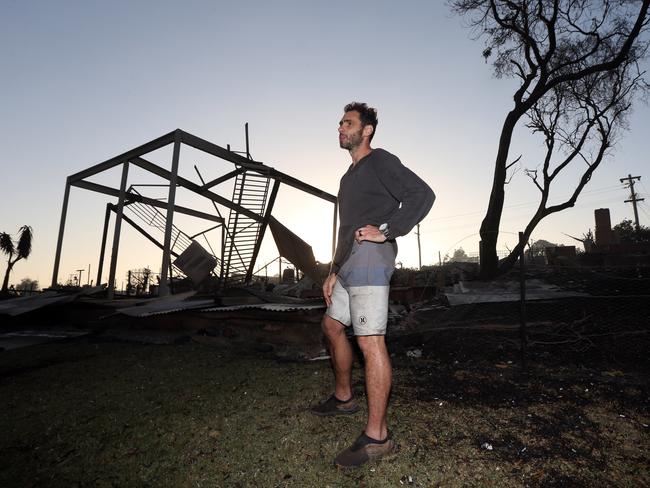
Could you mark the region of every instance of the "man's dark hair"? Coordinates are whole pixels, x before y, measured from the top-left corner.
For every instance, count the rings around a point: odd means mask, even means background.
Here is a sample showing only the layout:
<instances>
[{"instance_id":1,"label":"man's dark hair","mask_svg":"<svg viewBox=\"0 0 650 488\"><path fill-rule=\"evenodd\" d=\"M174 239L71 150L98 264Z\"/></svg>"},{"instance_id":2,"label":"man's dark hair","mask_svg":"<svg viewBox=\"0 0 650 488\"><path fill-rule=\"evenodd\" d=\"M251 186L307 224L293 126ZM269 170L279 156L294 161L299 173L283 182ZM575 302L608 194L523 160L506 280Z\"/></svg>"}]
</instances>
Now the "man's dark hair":
<instances>
[{"instance_id":1,"label":"man's dark hair","mask_svg":"<svg viewBox=\"0 0 650 488\"><path fill-rule=\"evenodd\" d=\"M357 111L360 115L360 120L363 128L367 125L371 125L373 128L373 133L369 136L369 141L371 141L375 134L377 125L378 124L377 111L375 108L369 107L366 103L352 102L344 106L344 112Z\"/></svg>"}]
</instances>

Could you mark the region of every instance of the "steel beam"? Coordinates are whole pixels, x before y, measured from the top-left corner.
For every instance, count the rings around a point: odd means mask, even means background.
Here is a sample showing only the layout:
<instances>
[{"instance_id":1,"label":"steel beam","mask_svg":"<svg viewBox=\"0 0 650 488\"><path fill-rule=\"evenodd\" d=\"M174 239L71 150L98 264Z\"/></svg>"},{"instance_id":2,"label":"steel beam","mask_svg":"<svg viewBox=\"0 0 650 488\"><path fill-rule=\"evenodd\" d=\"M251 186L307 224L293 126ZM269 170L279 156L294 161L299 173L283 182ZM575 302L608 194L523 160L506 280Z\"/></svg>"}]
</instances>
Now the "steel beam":
<instances>
[{"instance_id":1,"label":"steel beam","mask_svg":"<svg viewBox=\"0 0 650 488\"><path fill-rule=\"evenodd\" d=\"M141 234L160 249L163 250L164 248L163 244L158 241L141 227L137 223L131 219L125 214L123 214L122 218ZM107 204L110 206L110 210L116 212L116 206L111 204ZM180 255L171 249L170 253L175 257L177 257Z\"/></svg>"},{"instance_id":2,"label":"steel beam","mask_svg":"<svg viewBox=\"0 0 650 488\"><path fill-rule=\"evenodd\" d=\"M203 151L231 162L247 169L280 181L290 186L331 202L336 202L336 196L330 194L322 190L283 173L263 163L250 160L224 148L181 130L181 136L182 142Z\"/></svg>"},{"instance_id":3,"label":"steel beam","mask_svg":"<svg viewBox=\"0 0 650 488\"><path fill-rule=\"evenodd\" d=\"M221 287L223 280L223 262L225 246L225 238L227 231L227 226L224 224L221 231L221 251L219 265L220 272L219 273L219 287ZM193 166L198 175L203 185L205 186L205 182L203 178L196 165ZM213 208L221 218L221 214L218 207L214 201L212 201Z\"/></svg>"},{"instance_id":4,"label":"steel beam","mask_svg":"<svg viewBox=\"0 0 650 488\"><path fill-rule=\"evenodd\" d=\"M247 169L262 172L269 170L270 168L261 163L250 160L243 156L203 139L186 132L179 129L181 136L181 141L190 146L212 155L231 162Z\"/></svg>"},{"instance_id":5,"label":"steel beam","mask_svg":"<svg viewBox=\"0 0 650 488\"><path fill-rule=\"evenodd\" d=\"M113 196L119 197L119 190L95 183L84 181L78 181L71 184L73 186ZM207 213L176 205L174 207L175 211L181 213L223 224L225 219ZM142 195L129 192L126 192L126 203L133 202L141 202L156 207L165 209L167 208L167 204L158 200L152 199Z\"/></svg>"},{"instance_id":6,"label":"steel beam","mask_svg":"<svg viewBox=\"0 0 650 488\"><path fill-rule=\"evenodd\" d=\"M108 290L107 295L108 299L114 299L114 293L115 279L120 238L122 217L126 194L126 188L128 176L129 161L123 163L123 167L116 214L116 220L114 229L113 240L108 285Z\"/></svg>"},{"instance_id":7,"label":"steel beam","mask_svg":"<svg viewBox=\"0 0 650 488\"><path fill-rule=\"evenodd\" d=\"M109 159L84 170L74 174L69 177L70 182L81 180L93 175L111 168L136 156L144 155L167 145L173 142L175 132L172 132L128 151L122 154Z\"/></svg>"},{"instance_id":8,"label":"steel beam","mask_svg":"<svg viewBox=\"0 0 650 488\"><path fill-rule=\"evenodd\" d=\"M108 229L110 218L110 213L114 205L107 203L106 207L105 216L100 253L97 275L96 285L99 286L101 285L101 277L103 270L103 264L104 260Z\"/></svg>"},{"instance_id":9,"label":"steel beam","mask_svg":"<svg viewBox=\"0 0 650 488\"><path fill-rule=\"evenodd\" d=\"M66 220L70 189L70 177L66 181L61 216L55 256L51 287L57 287L60 260L65 226Z\"/></svg>"},{"instance_id":10,"label":"steel beam","mask_svg":"<svg viewBox=\"0 0 650 488\"><path fill-rule=\"evenodd\" d=\"M337 197L316 187L312 186L286 174L272 168L268 176L273 179L278 180L287 185L330 202L332 203L336 203Z\"/></svg>"},{"instance_id":11,"label":"steel beam","mask_svg":"<svg viewBox=\"0 0 650 488\"><path fill-rule=\"evenodd\" d=\"M209 189L234 177L246 171L244 168L238 168L207 183L202 186L203 189Z\"/></svg>"},{"instance_id":12,"label":"steel beam","mask_svg":"<svg viewBox=\"0 0 650 488\"><path fill-rule=\"evenodd\" d=\"M193 240L194 239L199 236L204 234L212 230L216 229L220 227L220 223L216 225L211 227L198 233L188 237Z\"/></svg>"},{"instance_id":13,"label":"steel beam","mask_svg":"<svg viewBox=\"0 0 650 488\"><path fill-rule=\"evenodd\" d=\"M170 256L174 209L179 164L181 140L180 135L180 131L177 130L174 135L174 142L169 189L167 204L167 211L165 224L164 246L161 267L161 273L159 291L159 296L164 296L169 295L169 290L167 282L168 274L168 267L171 271L171 260ZM171 279L171 272L168 277Z\"/></svg>"},{"instance_id":14,"label":"steel beam","mask_svg":"<svg viewBox=\"0 0 650 488\"><path fill-rule=\"evenodd\" d=\"M263 238L270 219L272 211L280 185L280 181L275 180L267 205L263 219L255 245L249 266L246 274L245 281L247 284L252 279L253 269L260 250Z\"/></svg>"}]
</instances>

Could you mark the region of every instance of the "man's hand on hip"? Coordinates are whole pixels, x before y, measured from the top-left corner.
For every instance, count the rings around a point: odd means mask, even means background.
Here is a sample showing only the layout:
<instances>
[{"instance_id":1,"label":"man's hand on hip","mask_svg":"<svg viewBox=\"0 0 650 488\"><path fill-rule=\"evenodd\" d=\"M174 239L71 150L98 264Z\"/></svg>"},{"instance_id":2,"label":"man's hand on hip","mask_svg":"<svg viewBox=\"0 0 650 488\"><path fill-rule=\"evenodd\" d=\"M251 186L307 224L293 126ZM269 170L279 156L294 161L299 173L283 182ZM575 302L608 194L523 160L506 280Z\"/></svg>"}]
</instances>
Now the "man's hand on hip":
<instances>
[{"instance_id":1,"label":"man's hand on hip","mask_svg":"<svg viewBox=\"0 0 650 488\"><path fill-rule=\"evenodd\" d=\"M368 241L372 242L381 243L386 241L386 237L383 232L381 232L377 226L367 225L361 228L360 228L355 231L355 239L359 244L363 241Z\"/></svg>"},{"instance_id":2,"label":"man's hand on hip","mask_svg":"<svg viewBox=\"0 0 650 488\"><path fill-rule=\"evenodd\" d=\"M324 297L328 308L332 304L331 298L334 286L335 286L337 277L336 273L331 273L326 279L324 283L322 288Z\"/></svg>"}]
</instances>

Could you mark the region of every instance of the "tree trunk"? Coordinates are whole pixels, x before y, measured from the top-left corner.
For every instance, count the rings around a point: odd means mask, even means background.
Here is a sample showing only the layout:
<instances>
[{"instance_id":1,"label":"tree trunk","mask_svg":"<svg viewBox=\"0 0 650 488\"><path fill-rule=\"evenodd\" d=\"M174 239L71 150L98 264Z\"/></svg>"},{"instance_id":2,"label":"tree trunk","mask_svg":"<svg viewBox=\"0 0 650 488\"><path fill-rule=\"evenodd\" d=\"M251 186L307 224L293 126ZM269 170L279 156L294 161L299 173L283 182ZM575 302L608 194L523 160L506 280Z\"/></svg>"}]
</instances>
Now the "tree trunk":
<instances>
[{"instance_id":1,"label":"tree trunk","mask_svg":"<svg viewBox=\"0 0 650 488\"><path fill-rule=\"evenodd\" d=\"M504 187L507 175L507 162L512 135L517 122L522 114L521 109L515 108L507 115L502 128L496 160L492 187L487 211L481 225L480 232L481 239L480 258L480 279L493 279L498 273L498 258L496 250L501 216L503 209L505 192Z\"/></svg>"},{"instance_id":2,"label":"tree trunk","mask_svg":"<svg viewBox=\"0 0 650 488\"><path fill-rule=\"evenodd\" d=\"M499 263L498 270L499 273L504 273L512 268L519 258L521 252L522 246L523 248L531 235L524 234L523 241L518 243L506 258L505 258Z\"/></svg>"},{"instance_id":3,"label":"tree trunk","mask_svg":"<svg viewBox=\"0 0 650 488\"><path fill-rule=\"evenodd\" d=\"M2 287L2 292L4 292L8 291L8 283L10 274L13 267L14 263L10 262L8 262L6 271Z\"/></svg>"},{"instance_id":4,"label":"tree trunk","mask_svg":"<svg viewBox=\"0 0 650 488\"><path fill-rule=\"evenodd\" d=\"M501 274L506 272L512 268L519 258L521 250L525 246L537 225L548 215L542 210L538 210L526 227L523 233L523 240L519 241L510 254L501 261L498 266L498 273ZM544 205L546 201L544 197Z\"/></svg>"}]
</instances>

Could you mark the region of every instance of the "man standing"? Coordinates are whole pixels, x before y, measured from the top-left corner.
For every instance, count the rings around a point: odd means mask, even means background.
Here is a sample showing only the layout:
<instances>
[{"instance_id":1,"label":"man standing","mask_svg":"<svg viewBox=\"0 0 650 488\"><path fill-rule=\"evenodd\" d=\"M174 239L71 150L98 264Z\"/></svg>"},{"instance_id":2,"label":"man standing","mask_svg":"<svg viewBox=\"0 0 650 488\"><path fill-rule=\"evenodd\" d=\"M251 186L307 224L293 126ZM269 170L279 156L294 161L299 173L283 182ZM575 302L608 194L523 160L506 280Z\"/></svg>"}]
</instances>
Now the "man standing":
<instances>
[{"instance_id":1,"label":"man standing","mask_svg":"<svg viewBox=\"0 0 650 488\"><path fill-rule=\"evenodd\" d=\"M363 432L350 447L339 453L333 462L340 468L358 467L370 459L377 459L393 451L395 444L388 431L386 413L392 378L391 364L385 342L388 307L389 285L394 268L397 249L395 238L406 234L425 217L436 197L427 184L403 165L397 157L382 149L371 149L370 143L375 133L378 121L376 110L363 103L352 102L344 108L344 115L339 124L339 146L349 151L353 162L340 181L338 197L340 223L336 251L330 273L322 288L328 308L322 322L322 327L329 344L335 379L334 393L326 400L310 409L312 413L323 416L355 413L358 409L351 387L353 352L344 329L351 325L364 358L368 414L367 424Z\"/></svg>"}]
</instances>

